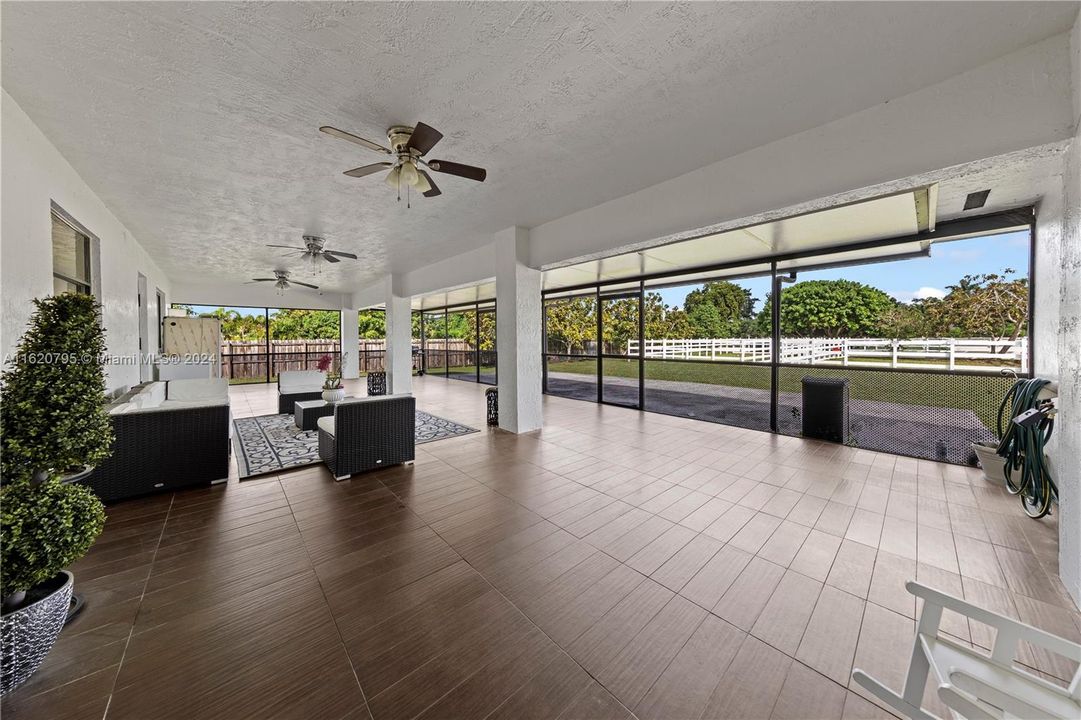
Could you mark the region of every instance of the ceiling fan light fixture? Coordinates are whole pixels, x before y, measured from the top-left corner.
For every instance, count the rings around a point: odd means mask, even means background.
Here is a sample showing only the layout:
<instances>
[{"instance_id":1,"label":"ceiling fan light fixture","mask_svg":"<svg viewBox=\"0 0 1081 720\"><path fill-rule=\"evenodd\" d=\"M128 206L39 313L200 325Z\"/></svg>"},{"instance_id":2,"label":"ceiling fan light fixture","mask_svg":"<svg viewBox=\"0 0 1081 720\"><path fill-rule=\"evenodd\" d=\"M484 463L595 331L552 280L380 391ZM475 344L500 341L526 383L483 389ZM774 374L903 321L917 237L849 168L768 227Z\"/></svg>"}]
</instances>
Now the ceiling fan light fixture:
<instances>
[{"instance_id":1,"label":"ceiling fan light fixture","mask_svg":"<svg viewBox=\"0 0 1081 720\"><path fill-rule=\"evenodd\" d=\"M403 183L410 186L416 187L419 177L416 167L412 160L405 160L402 164L400 170L400 178Z\"/></svg>"},{"instance_id":2,"label":"ceiling fan light fixture","mask_svg":"<svg viewBox=\"0 0 1081 720\"><path fill-rule=\"evenodd\" d=\"M418 180L413 186L417 192L424 193L430 191L432 186L424 174L418 173Z\"/></svg>"},{"instance_id":3,"label":"ceiling fan light fixture","mask_svg":"<svg viewBox=\"0 0 1081 720\"><path fill-rule=\"evenodd\" d=\"M401 173L400 167L395 166L387 175L385 181L388 186L397 189L399 186L400 173Z\"/></svg>"}]
</instances>

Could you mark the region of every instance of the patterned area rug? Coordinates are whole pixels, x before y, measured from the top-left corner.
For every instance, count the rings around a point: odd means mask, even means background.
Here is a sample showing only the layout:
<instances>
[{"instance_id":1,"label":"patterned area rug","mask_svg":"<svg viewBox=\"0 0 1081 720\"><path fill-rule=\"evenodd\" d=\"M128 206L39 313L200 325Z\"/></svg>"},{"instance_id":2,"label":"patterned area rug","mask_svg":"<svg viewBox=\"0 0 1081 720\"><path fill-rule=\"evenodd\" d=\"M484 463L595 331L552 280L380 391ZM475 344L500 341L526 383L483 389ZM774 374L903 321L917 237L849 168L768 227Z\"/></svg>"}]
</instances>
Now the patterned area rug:
<instances>
[{"instance_id":1,"label":"patterned area rug","mask_svg":"<svg viewBox=\"0 0 1081 720\"><path fill-rule=\"evenodd\" d=\"M301 431L295 424L293 414L277 414L235 419L234 424L233 442L241 479L321 462L318 452L318 431ZM418 410L415 419L415 443L421 444L461 435L477 432L479 430Z\"/></svg>"}]
</instances>

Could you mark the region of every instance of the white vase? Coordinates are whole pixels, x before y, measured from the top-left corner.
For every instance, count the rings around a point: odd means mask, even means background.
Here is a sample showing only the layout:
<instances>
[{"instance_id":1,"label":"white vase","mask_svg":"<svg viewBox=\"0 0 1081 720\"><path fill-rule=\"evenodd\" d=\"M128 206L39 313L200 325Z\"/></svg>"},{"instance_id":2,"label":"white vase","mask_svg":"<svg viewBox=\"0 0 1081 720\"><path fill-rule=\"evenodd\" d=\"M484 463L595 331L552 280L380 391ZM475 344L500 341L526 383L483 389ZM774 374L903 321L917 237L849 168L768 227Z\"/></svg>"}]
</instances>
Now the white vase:
<instances>
[{"instance_id":1,"label":"white vase","mask_svg":"<svg viewBox=\"0 0 1081 720\"><path fill-rule=\"evenodd\" d=\"M324 389L322 392L322 397L325 402L330 403L336 403L344 399L345 395L345 391L344 388L337 388L335 389Z\"/></svg>"}]
</instances>

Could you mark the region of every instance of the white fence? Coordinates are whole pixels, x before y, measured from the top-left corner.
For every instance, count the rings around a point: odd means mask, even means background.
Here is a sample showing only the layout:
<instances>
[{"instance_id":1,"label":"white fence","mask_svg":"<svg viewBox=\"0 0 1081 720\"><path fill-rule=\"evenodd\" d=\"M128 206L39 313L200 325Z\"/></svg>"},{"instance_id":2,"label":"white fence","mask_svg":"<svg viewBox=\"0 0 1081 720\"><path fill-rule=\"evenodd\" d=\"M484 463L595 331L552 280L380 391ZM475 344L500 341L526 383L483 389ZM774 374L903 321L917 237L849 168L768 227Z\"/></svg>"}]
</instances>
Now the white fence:
<instances>
[{"instance_id":1,"label":"white fence","mask_svg":"<svg viewBox=\"0 0 1081 720\"><path fill-rule=\"evenodd\" d=\"M1003 368L1028 372L1028 338L1020 338L1014 341L965 338L880 339L868 338L782 338L779 359L781 363L900 368L933 368L953 370L995 370ZM645 340L644 357L650 359L690 359L716 361L771 362L772 356L771 338L721 338L717 339L669 339ZM628 340L627 355L638 356L638 340Z\"/></svg>"}]
</instances>

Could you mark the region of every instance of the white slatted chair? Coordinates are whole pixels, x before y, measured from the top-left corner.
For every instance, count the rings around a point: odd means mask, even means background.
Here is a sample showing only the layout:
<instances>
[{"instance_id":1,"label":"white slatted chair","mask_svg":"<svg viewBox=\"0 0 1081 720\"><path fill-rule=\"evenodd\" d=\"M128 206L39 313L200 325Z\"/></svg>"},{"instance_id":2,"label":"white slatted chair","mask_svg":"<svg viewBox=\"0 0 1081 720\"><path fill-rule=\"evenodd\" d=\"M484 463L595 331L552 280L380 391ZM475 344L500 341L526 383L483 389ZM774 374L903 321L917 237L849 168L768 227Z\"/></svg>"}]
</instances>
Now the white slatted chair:
<instances>
[{"instance_id":1,"label":"white slatted chair","mask_svg":"<svg viewBox=\"0 0 1081 720\"><path fill-rule=\"evenodd\" d=\"M859 669L854 669L852 675L856 682L895 710L915 720L939 720L922 708L921 704L928 676L932 671L938 684L938 696L955 717L970 720L999 720L1041 718L1081 720L1081 667L1067 689L1051 683L1014 665L1018 642L1022 640L1077 662L1081 662L1080 645L911 581L905 584L908 592L924 600L902 694L896 693ZM990 656L937 635L943 609L954 611L997 630Z\"/></svg>"}]
</instances>

